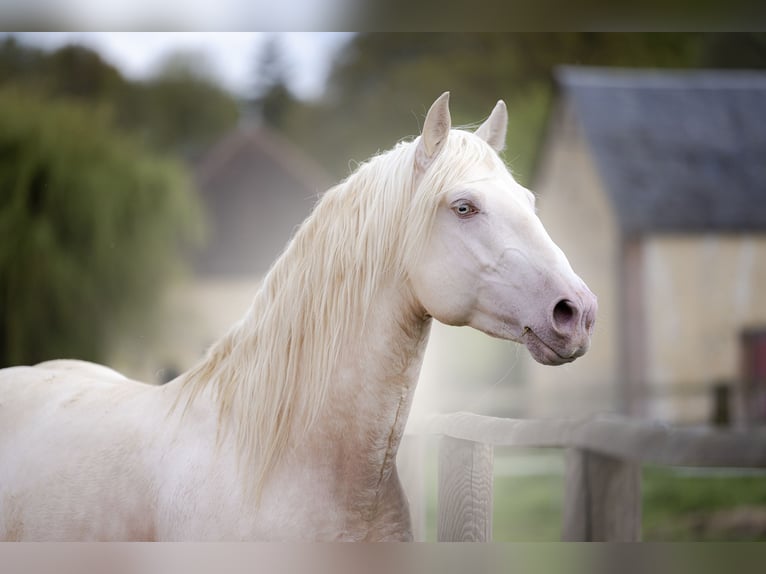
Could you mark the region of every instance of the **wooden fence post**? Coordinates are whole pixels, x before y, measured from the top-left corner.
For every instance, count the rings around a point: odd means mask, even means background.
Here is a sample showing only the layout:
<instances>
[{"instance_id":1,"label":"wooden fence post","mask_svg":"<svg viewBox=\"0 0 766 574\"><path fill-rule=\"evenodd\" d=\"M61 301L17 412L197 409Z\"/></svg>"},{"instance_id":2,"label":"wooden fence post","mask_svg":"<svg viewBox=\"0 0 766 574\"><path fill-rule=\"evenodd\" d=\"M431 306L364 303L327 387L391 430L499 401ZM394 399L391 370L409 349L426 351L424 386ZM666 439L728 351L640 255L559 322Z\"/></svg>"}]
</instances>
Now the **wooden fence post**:
<instances>
[{"instance_id":1,"label":"wooden fence post","mask_svg":"<svg viewBox=\"0 0 766 574\"><path fill-rule=\"evenodd\" d=\"M437 541L464 541L487 542L492 540L493 468L493 446L444 436L441 440L439 450L437 521Z\"/></svg>"},{"instance_id":2,"label":"wooden fence post","mask_svg":"<svg viewBox=\"0 0 766 574\"><path fill-rule=\"evenodd\" d=\"M426 490L425 478L426 436L405 433L401 441L398 453L397 466L400 483L408 500L413 538L415 542L424 542L426 537Z\"/></svg>"},{"instance_id":3,"label":"wooden fence post","mask_svg":"<svg viewBox=\"0 0 766 574\"><path fill-rule=\"evenodd\" d=\"M641 537L641 468L640 464L611 457L587 450L568 448L565 455L566 466L565 479L563 541L605 541L626 542L639 541Z\"/></svg>"}]
</instances>

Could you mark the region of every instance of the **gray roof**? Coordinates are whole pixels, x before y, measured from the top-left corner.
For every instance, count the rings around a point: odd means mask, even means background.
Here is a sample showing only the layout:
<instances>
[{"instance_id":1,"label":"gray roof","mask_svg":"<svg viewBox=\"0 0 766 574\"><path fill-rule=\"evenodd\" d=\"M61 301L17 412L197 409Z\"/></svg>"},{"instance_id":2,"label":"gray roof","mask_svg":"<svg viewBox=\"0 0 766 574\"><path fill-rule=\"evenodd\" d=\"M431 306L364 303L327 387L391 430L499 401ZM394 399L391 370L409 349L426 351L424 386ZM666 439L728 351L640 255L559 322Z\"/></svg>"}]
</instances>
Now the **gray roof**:
<instances>
[{"instance_id":1,"label":"gray roof","mask_svg":"<svg viewBox=\"0 0 766 574\"><path fill-rule=\"evenodd\" d=\"M329 186L330 178L308 158L277 133L262 126L239 128L226 135L203 156L195 168L196 181L207 213L209 225L208 241L204 250L198 255L195 267L199 274L224 276L263 275L285 247L297 226L309 215L319 194Z\"/></svg>"},{"instance_id":2,"label":"gray roof","mask_svg":"<svg viewBox=\"0 0 766 574\"><path fill-rule=\"evenodd\" d=\"M750 231L766 232L766 73L745 71L645 71L621 69L565 67L558 70L556 76L559 87L572 103L573 110L582 127L624 232L630 234L651 232Z\"/></svg>"}]
</instances>

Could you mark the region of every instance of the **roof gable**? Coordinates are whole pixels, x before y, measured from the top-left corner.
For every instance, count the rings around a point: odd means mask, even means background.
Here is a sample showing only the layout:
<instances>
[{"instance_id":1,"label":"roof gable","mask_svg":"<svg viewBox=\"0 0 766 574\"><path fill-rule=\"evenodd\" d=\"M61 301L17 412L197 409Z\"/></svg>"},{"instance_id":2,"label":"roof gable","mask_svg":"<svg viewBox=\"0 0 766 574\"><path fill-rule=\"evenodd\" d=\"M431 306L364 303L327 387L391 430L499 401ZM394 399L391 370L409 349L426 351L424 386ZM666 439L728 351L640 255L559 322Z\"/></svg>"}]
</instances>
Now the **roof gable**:
<instances>
[{"instance_id":1,"label":"roof gable","mask_svg":"<svg viewBox=\"0 0 766 574\"><path fill-rule=\"evenodd\" d=\"M752 72L696 71L670 72L568 67L559 69L556 77L563 94L571 101L574 114L582 127L624 232L629 234L651 232L766 231L766 73Z\"/></svg>"},{"instance_id":2,"label":"roof gable","mask_svg":"<svg viewBox=\"0 0 766 574\"><path fill-rule=\"evenodd\" d=\"M206 275L263 275L287 244L294 230L310 213L318 195L328 187L330 178L306 156L275 132L260 127L234 130L211 148L195 167L196 182L208 216L208 243L198 256L195 266L198 273Z\"/></svg>"}]
</instances>

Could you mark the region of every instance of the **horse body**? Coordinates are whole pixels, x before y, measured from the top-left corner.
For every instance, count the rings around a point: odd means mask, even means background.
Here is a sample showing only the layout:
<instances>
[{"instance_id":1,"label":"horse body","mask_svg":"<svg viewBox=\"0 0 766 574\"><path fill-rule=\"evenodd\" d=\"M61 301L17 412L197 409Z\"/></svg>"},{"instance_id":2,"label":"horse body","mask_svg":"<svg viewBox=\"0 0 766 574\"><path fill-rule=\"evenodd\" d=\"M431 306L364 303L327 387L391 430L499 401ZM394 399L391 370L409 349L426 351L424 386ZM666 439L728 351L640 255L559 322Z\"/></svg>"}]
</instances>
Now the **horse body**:
<instances>
[{"instance_id":1,"label":"horse body","mask_svg":"<svg viewBox=\"0 0 766 574\"><path fill-rule=\"evenodd\" d=\"M505 139L506 112L502 101L475 134L451 130L446 93L430 108L420 137L366 163L347 181L328 191L267 275L246 316L212 348L200 364L161 388L134 382L105 367L74 361L57 361L0 371L0 540L410 540L409 512L396 472L395 457L410 408L432 318L453 325L469 325L489 334L525 344L535 359L548 365L570 362L587 351L595 317L595 299L542 228L534 212L534 197L515 182L496 153Z\"/></svg>"},{"instance_id":2,"label":"horse body","mask_svg":"<svg viewBox=\"0 0 766 574\"><path fill-rule=\"evenodd\" d=\"M377 437L379 456L363 460L373 454L346 434L353 421L330 426L291 453L291 458L274 470L257 508L249 501L236 470L237 461L233 450L216 446L217 415L213 401L201 397L186 416L171 415L177 385L155 387L131 381L105 383L71 373L31 367L8 369L0 380L0 395L11 398L0 403L0 538L8 540L320 540L407 539L409 528L407 509L395 476L391 477L392 457L385 462L390 478L380 482L390 436ZM400 435L403 416L396 426Z\"/></svg>"},{"instance_id":3,"label":"horse body","mask_svg":"<svg viewBox=\"0 0 766 574\"><path fill-rule=\"evenodd\" d=\"M218 442L218 411L215 398L208 392L196 398L187 413L173 407L184 394L183 377L160 387L132 381L90 363L54 362L34 367L18 367L0 371L0 413L0 538L16 540L410 540L408 507L393 464L412 398L431 319L412 314L406 326L389 292L369 320L375 339L346 350L338 366L320 424L272 471L258 502L254 503L243 485L231 439Z\"/></svg>"},{"instance_id":4,"label":"horse body","mask_svg":"<svg viewBox=\"0 0 766 574\"><path fill-rule=\"evenodd\" d=\"M32 367L18 367L3 371L0 385L0 538L14 540L141 539L152 538L147 523L142 517L144 511L151 508L155 483L146 471L155 463L155 453L150 436L162 421L158 415L161 408L160 389L127 381L99 380L71 371Z\"/></svg>"}]
</instances>

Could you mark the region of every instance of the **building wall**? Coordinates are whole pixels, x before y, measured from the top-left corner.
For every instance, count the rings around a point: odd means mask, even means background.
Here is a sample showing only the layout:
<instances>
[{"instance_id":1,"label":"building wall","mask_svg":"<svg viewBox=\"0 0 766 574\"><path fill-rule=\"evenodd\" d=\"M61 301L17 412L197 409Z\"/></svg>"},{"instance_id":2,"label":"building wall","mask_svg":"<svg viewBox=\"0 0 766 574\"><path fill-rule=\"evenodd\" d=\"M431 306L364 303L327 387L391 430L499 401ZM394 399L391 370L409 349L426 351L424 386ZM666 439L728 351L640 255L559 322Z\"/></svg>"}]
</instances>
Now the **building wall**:
<instances>
[{"instance_id":1,"label":"building wall","mask_svg":"<svg viewBox=\"0 0 766 574\"><path fill-rule=\"evenodd\" d=\"M712 407L712 385L720 381L736 381L740 376L740 335L745 328L766 327L766 236L740 235L711 235L697 236L656 236L644 240L643 256L644 298L646 341L645 345L647 388L650 400L648 414L653 417L676 422L705 422L709 420Z\"/></svg>"},{"instance_id":2,"label":"building wall","mask_svg":"<svg viewBox=\"0 0 766 574\"><path fill-rule=\"evenodd\" d=\"M208 214L209 224L208 242L199 258L197 269L200 274L232 277L266 273L273 262L282 252L300 223L308 217L322 188L308 186L295 174L286 170L263 153L252 143L247 143L220 169L200 183L202 197Z\"/></svg>"},{"instance_id":3,"label":"building wall","mask_svg":"<svg viewBox=\"0 0 766 574\"><path fill-rule=\"evenodd\" d=\"M150 383L162 383L187 370L201 360L208 348L228 331L231 326L245 315L260 284L261 276L221 277L210 276L190 278L171 287L165 295L161 313L146 329L146 333L121 339L115 346L109 365L130 377Z\"/></svg>"},{"instance_id":4,"label":"building wall","mask_svg":"<svg viewBox=\"0 0 766 574\"><path fill-rule=\"evenodd\" d=\"M536 180L539 216L554 241L562 248L574 269L598 297L599 310L591 349L585 356L568 365L553 367L540 366L527 355L529 378L528 408L530 416L578 416L616 409L619 345L619 325L617 275L620 240L616 222L582 133L565 101L555 111Z\"/></svg>"}]
</instances>

